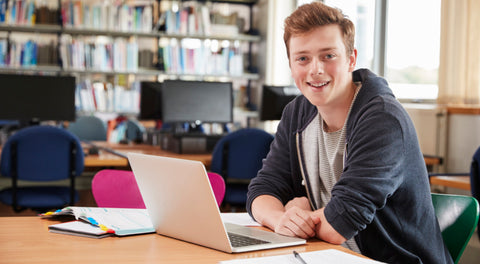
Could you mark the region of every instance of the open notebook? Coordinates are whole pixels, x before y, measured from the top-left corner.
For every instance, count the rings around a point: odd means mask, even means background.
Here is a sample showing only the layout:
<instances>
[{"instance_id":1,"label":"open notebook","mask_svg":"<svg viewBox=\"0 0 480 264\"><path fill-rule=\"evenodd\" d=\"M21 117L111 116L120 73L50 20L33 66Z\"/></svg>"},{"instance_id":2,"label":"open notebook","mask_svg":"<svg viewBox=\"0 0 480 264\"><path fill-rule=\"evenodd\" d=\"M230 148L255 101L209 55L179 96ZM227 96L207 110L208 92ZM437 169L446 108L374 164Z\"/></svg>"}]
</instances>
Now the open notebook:
<instances>
[{"instance_id":1,"label":"open notebook","mask_svg":"<svg viewBox=\"0 0 480 264\"><path fill-rule=\"evenodd\" d=\"M304 239L283 236L275 233L229 223L223 223L204 165L200 162L134 153L128 153L127 155L152 223L157 233L226 252L231 253L297 245L307 243Z\"/></svg>"}]
</instances>

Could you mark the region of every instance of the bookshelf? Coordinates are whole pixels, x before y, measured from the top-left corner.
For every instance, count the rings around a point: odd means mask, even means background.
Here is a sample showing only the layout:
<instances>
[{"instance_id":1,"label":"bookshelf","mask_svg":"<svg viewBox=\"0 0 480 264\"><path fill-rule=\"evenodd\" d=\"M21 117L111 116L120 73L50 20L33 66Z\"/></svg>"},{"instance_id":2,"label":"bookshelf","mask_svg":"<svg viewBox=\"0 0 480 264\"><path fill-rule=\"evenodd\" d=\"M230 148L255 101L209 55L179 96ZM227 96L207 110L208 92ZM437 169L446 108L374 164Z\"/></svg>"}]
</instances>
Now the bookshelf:
<instances>
[{"instance_id":1,"label":"bookshelf","mask_svg":"<svg viewBox=\"0 0 480 264\"><path fill-rule=\"evenodd\" d=\"M212 5L241 5L249 8L249 28L252 24L252 9L257 1L209 1L117 0L96 1L92 0L58 0L54 1L28 0L0 0L0 72L11 72L22 74L76 75L79 88L86 83L104 82L105 92L108 92L107 86L112 86L114 90L121 85L123 90L131 91L136 89L135 81L145 80L184 79L207 80L217 80L245 82L248 89L252 81L260 80L260 76L252 65L251 52L252 44L260 42L262 37L251 33L250 29L238 29L234 32L236 26L218 23L219 33L213 32L213 28L218 25L212 19L216 16L228 19L236 16L212 14L211 9ZM80 108L78 112L94 112L99 110L91 107L87 110ZM46 52L39 49L49 49L47 59L39 57ZM173 14L177 28L173 28L171 23ZM193 43L197 48L187 48L188 43ZM34 17L42 18L42 22L34 21ZM106 111L117 112L114 107ZM217 50L211 45L218 45ZM130 109L133 113L138 110Z\"/></svg>"}]
</instances>

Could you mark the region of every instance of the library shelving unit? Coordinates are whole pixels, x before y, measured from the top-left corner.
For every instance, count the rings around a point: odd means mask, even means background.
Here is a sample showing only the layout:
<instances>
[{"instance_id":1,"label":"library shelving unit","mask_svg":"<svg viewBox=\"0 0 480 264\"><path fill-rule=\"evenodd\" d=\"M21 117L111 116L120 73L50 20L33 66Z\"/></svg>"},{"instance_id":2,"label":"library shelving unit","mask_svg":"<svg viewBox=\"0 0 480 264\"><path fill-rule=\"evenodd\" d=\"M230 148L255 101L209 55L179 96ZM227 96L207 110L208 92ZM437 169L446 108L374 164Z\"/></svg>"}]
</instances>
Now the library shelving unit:
<instances>
[{"instance_id":1,"label":"library shelving unit","mask_svg":"<svg viewBox=\"0 0 480 264\"><path fill-rule=\"evenodd\" d=\"M77 90L94 88L86 86L98 81L111 84L99 90L107 92L121 89L138 94L138 87L134 83L139 80L190 79L210 81L214 80L247 82L247 95L252 82L260 78L252 60L252 44L261 41L260 35L252 33L252 10L257 0L235 1L193 1L131 0L119 1L69 0L47 1L25 0L0 1L0 72L24 74L73 75L77 78ZM231 21L242 21L237 14L227 15L211 12L212 8L217 4L246 6L248 10L249 28L245 29L238 25L232 25ZM117 109L112 102L105 104L106 108L99 109L97 104L78 108L79 112L109 111L114 112L135 112L135 109ZM38 21L46 17L53 17L54 21ZM113 97L102 95L107 100ZM95 95L95 91L86 93Z\"/></svg>"}]
</instances>

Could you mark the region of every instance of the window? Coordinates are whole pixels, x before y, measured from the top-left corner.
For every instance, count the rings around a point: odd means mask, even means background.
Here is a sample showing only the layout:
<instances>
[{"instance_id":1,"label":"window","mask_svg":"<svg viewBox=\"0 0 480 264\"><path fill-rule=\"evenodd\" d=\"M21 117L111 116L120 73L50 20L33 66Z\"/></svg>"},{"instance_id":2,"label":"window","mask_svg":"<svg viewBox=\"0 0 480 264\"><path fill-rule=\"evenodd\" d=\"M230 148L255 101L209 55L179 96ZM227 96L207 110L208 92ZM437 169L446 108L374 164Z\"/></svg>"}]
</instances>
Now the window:
<instances>
[{"instance_id":1,"label":"window","mask_svg":"<svg viewBox=\"0 0 480 264\"><path fill-rule=\"evenodd\" d=\"M367 0L325 0L324 3L330 6L338 8L354 23L356 31L355 34L355 46L358 51L357 64L357 68L366 68L373 69L374 43L374 36L375 14L375 1Z\"/></svg>"},{"instance_id":2,"label":"window","mask_svg":"<svg viewBox=\"0 0 480 264\"><path fill-rule=\"evenodd\" d=\"M436 99L438 92L438 71L440 51L440 28L441 0L424 0L420 1L412 0L395 1L385 0L323 0L327 5L339 8L352 20L356 27L356 47L358 51L357 68L369 68L386 77L393 91L397 98L410 101L427 101ZM381 23L387 24L383 27L375 27L375 19ZM379 8L376 4L386 5L386 8ZM375 41L384 43L375 47ZM375 30L381 30L385 28L386 32L375 32ZM382 16L387 18L382 20Z\"/></svg>"},{"instance_id":3,"label":"window","mask_svg":"<svg viewBox=\"0 0 480 264\"><path fill-rule=\"evenodd\" d=\"M401 99L420 100L436 100L438 92L438 71L440 51L440 10L441 0L404 0L402 1L388 1L387 11L386 69L385 73L392 89L397 97Z\"/></svg>"}]
</instances>

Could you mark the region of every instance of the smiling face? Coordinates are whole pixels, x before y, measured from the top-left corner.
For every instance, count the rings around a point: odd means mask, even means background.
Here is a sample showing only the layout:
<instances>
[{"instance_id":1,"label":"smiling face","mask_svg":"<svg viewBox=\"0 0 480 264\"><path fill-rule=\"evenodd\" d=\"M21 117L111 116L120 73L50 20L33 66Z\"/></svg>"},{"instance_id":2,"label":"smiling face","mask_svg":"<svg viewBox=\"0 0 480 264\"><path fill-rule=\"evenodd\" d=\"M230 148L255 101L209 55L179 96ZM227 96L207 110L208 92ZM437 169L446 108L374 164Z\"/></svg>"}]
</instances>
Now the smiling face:
<instances>
[{"instance_id":1,"label":"smiling face","mask_svg":"<svg viewBox=\"0 0 480 264\"><path fill-rule=\"evenodd\" d=\"M340 106L349 107L354 91L352 88L352 73L355 67L356 59L356 49L348 56L343 40L339 25L332 24L318 27L306 33L292 36L289 42L289 60L292 76L297 86L305 97L322 112Z\"/></svg>"}]
</instances>

